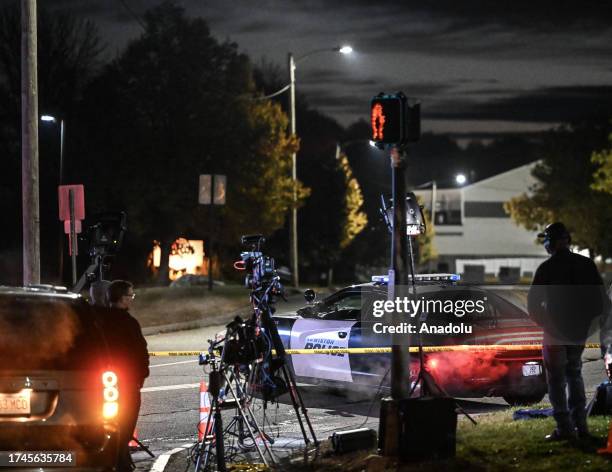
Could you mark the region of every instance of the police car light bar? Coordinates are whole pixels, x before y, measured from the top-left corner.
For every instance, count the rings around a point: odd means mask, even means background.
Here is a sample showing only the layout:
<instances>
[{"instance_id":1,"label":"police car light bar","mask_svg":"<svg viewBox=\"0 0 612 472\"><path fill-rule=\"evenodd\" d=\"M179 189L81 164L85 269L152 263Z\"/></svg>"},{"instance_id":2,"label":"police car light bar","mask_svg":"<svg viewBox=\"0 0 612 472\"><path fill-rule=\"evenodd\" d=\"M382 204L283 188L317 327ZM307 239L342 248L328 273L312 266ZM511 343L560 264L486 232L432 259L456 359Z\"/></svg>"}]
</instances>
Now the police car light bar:
<instances>
[{"instance_id":1,"label":"police car light bar","mask_svg":"<svg viewBox=\"0 0 612 472\"><path fill-rule=\"evenodd\" d=\"M430 274L415 274L415 281L451 281L455 282L460 280L460 274L436 273ZM376 275L372 277L372 282L375 283L387 284L389 281L388 275Z\"/></svg>"}]
</instances>

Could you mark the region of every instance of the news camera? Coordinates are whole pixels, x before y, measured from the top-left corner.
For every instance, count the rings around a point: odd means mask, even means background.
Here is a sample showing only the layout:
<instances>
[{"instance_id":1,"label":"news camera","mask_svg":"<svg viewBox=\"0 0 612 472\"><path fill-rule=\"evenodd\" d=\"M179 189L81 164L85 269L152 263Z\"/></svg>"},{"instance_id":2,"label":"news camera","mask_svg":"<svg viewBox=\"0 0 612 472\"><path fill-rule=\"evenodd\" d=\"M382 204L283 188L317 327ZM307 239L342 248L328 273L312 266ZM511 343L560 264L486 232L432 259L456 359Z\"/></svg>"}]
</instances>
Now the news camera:
<instances>
[{"instance_id":1,"label":"news camera","mask_svg":"<svg viewBox=\"0 0 612 472\"><path fill-rule=\"evenodd\" d=\"M119 251L123 243L124 236L127 231L127 217L125 212L106 212L96 215L95 223L88 227L84 238L88 243L89 247L90 265L82 275L72 291L79 294L87 285L97 281L105 280L106 275L110 270L111 263L113 258Z\"/></svg>"},{"instance_id":2,"label":"news camera","mask_svg":"<svg viewBox=\"0 0 612 472\"><path fill-rule=\"evenodd\" d=\"M87 233L89 242L89 253L92 258L99 256L103 257L116 255L122 245L125 234L127 230L127 218L125 212L106 212L97 215L96 222L87 229Z\"/></svg>"},{"instance_id":3,"label":"news camera","mask_svg":"<svg viewBox=\"0 0 612 472\"><path fill-rule=\"evenodd\" d=\"M282 292L282 286L279 281L279 278L276 271L274 258L264 255L261 249L266 239L261 235L246 235L241 238L241 244L250 250L241 252L241 261L235 264L235 269L248 271L245 280L245 287L254 290L258 290L271 284L275 284L274 295L277 291Z\"/></svg>"}]
</instances>

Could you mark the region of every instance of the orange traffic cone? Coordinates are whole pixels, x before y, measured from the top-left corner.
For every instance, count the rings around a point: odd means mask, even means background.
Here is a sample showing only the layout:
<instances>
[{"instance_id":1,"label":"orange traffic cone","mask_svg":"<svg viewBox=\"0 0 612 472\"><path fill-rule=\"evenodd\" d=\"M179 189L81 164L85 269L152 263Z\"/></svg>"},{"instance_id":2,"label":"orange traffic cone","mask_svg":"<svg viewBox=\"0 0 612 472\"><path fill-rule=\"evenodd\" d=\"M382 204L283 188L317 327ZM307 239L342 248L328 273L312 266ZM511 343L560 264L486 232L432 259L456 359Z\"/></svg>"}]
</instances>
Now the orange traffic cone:
<instances>
[{"instance_id":1,"label":"orange traffic cone","mask_svg":"<svg viewBox=\"0 0 612 472\"><path fill-rule=\"evenodd\" d=\"M198 441L201 442L206 432L207 425L210 432L212 424L211 426L209 419L210 417L211 406L210 399L207 390L207 385L205 381L200 381L200 418L198 426Z\"/></svg>"},{"instance_id":2,"label":"orange traffic cone","mask_svg":"<svg viewBox=\"0 0 612 472\"><path fill-rule=\"evenodd\" d=\"M607 441L607 445L605 448L601 448L596 451L600 454L612 454L612 421L611 419L609 426L609 431Z\"/></svg>"},{"instance_id":3,"label":"orange traffic cone","mask_svg":"<svg viewBox=\"0 0 612 472\"><path fill-rule=\"evenodd\" d=\"M136 427L135 428L132 437L133 438L129 441L128 445L130 449L138 449L139 447L139 445L137 441L138 435L138 431Z\"/></svg>"}]
</instances>

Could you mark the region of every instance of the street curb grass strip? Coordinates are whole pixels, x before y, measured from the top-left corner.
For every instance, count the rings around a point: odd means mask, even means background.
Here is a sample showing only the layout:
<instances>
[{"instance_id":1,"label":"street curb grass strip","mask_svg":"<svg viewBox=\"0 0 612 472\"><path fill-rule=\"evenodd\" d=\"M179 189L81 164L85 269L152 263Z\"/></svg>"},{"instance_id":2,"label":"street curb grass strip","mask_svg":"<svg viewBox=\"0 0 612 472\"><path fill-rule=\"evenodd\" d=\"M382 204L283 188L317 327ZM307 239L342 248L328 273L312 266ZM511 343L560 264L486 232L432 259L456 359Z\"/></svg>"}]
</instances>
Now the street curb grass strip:
<instances>
[{"instance_id":1,"label":"street curb grass strip","mask_svg":"<svg viewBox=\"0 0 612 472\"><path fill-rule=\"evenodd\" d=\"M423 352L446 352L469 351L509 351L542 350L542 344L501 344L499 345L464 345L442 346L423 346ZM373 354L392 353L392 347L347 348L332 348L326 349L285 349L286 354L295 355L324 354L329 354L332 350L334 353L353 354ZM148 353L152 357L195 356L199 356L202 351L153 351ZM599 343L589 343L584 346L587 348L600 348ZM408 352L415 353L419 351L418 347L410 347Z\"/></svg>"}]
</instances>

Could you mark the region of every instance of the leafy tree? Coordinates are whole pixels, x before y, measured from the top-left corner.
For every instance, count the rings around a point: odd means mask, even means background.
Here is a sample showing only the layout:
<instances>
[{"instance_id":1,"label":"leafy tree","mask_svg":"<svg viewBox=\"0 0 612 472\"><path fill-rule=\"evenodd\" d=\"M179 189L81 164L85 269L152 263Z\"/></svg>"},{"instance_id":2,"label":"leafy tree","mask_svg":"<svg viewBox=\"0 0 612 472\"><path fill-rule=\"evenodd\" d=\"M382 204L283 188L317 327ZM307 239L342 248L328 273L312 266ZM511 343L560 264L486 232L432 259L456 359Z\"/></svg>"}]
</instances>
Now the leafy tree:
<instances>
[{"instance_id":1,"label":"leafy tree","mask_svg":"<svg viewBox=\"0 0 612 472\"><path fill-rule=\"evenodd\" d=\"M594 175L594 181L592 185L592 189L598 191L612 194L612 134L609 135L609 148L598 151L594 151L591 157L591 162L597 166Z\"/></svg>"},{"instance_id":2,"label":"leafy tree","mask_svg":"<svg viewBox=\"0 0 612 472\"><path fill-rule=\"evenodd\" d=\"M92 204L98 210L116 207L128 210L130 232L143 244L151 244L154 239L160 241L163 253L160 277L165 281L171 244L177 236L205 237L214 229L222 250L237 247L239 234L258 230L267 235L280 226L291 201L292 187L289 178L290 153L298 144L286 134L286 119L279 107L269 102L248 100L244 97L254 94L251 66L247 57L238 53L236 44L228 42L220 43L212 36L205 21L200 18L187 18L183 9L169 1L145 13L146 32L130 43L120 56L108 65L90 88L82 109L84 123L82 149L85 157L80 173L87 176ZM198 175L210 173L227 175L227 201L224 207L214 208L198 206Z\"/></svg>"},{"instance_id":3,"label":"leafy tree","mask_svg":"<svg viewBox=\"0 0 612 472\"><path fill-rule=\"evenodd\" d=\"M65 167L70 166L73 118L84 87L100 66L101 55L104 48L96 27L92 22L62 11L49 12L40 4L38 14L38 89L39 111L63 119L67 122ZM7 228L21 228L20 171L20 149L21 85L20 81L21 53L20 11L18 2L13 2L0 9L0 154L3 166L0 176L0 208ZM56 280L60 224L57 220L57 188L59 173L59 130L56 124L39 125L40 155L39 161L40 177L41 250L42 276L44 280ZM0 251L5 252L11 248L20 247L20 230L2 231L0 237ZM6 271L0 266L5 281L15 282L20 279L17 274L14 280L7 279L19 264L18 259L20 251L16 249L12 260L7 262Z\"/></svg>"},{"instance_id":4,"label":"leafy tree","mask_svg":"<svg viewBox=\"0 0 612 472\"><path fill-rule=\"evenodd\" d=\"M368 222L367 215L363 212L362 208L364 200L358 181L353 175L351 167L347 155L342 152L338 152L337 157L339 161L339 165L344 175L346 187L345 200L345 221L342 225L343 231L340 243L340 248L343 249L347 248L359 233L366 227Z\"/></svg>"},{"instance_id":5,"label":"leafy tree","mask_svg":"<svg viewBox=\"0 0 612 472\"><path fill-rule=\"evenodd\" d=\"M303 280L318 278L321 273L328 273L367 224L367 217L363 209L364 200L360 185L352 170L352 163L344 153L338 154L336 150L337 144L346 141L345 130L333 119L309 107L306 97L298 93L296 100L297 130L300 140L300 148L297 158L298 176L311 191L298 214L299 243L301 276ZM266 94L274 93L286 85L287 79L282 69L264 60L259 64L254 75L259 88ZM286 231L278 232L273 243L284 250L288 245L288 227ZM287 93L274 99L288 108Z\"/></svg>"},{"instance_id":6,"label":"leafy tree","mask_svg":"<svg viewBox=\"0 0 612 472\"><path fill-rule=\"evenodd\" d=\"M572 233L573 243L584 249L588 249L592 257L599 255L606 257L612 255L612 235L609 230L612 224L612 196L600 190L606 186L596 177L601 175L601 159L597 153L591 158L594 149L602 149L605 145L610 125L604 122L584 122L568 126L564 126L548 133L545 138L541 153L542 158L533 171L533 176L538 180L529 193L514 198L505 205L506 210L517 223L532 231L540 230L545 224L555 221L563 221Z\"/></svg>"}]
</instances>

